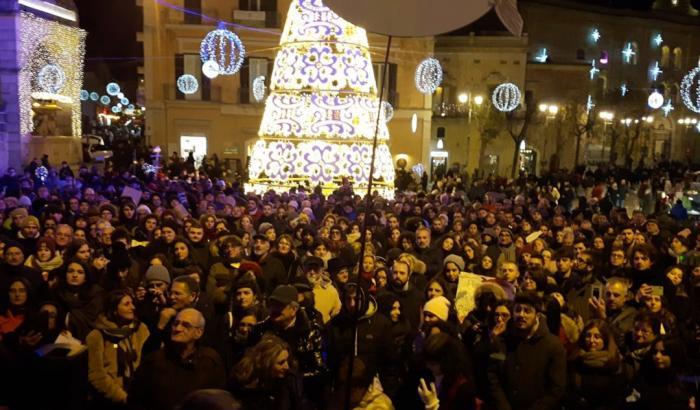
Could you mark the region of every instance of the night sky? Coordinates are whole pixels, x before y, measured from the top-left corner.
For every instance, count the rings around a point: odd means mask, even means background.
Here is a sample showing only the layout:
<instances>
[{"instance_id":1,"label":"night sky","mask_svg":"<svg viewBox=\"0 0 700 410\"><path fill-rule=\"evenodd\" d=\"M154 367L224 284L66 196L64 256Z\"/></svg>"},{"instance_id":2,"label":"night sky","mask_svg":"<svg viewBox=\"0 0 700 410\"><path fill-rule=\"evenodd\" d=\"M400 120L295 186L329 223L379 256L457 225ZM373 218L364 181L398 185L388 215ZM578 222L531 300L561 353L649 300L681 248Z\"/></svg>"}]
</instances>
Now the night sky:
<instances>
[{"instance_id":1,"label":"night sky","mask_svg":"<svg viewBox=\"0 0 700 410\"><path fill-rule=\"evenodd\" d=\"M109 81L117 81L128 96L135 96L137 77L137 68L143 57L143 51L140 43L136 43L136 32L142 31L142 16L141 9L135 5L135 0L74 0L79 11L80 27L86 30L88 34L86 43L85 88L103 93L104 87Z\"/></svg>"}]
</instances>

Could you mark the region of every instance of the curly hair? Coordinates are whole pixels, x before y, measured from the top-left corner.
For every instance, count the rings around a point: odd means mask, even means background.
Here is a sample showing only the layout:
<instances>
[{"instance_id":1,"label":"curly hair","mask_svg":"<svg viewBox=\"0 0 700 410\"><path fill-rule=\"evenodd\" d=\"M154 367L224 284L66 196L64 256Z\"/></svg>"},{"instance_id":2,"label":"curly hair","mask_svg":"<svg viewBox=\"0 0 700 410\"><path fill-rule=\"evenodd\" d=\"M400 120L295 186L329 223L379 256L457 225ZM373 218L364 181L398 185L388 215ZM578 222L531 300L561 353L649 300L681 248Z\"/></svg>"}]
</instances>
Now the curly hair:
<instances>
[{"instance_id":1,"label":"curly hair","mask_svg":"<svg viewBox=\"0 0 700 410\"><path fill-rule=\"evenodd\" d=\"M275 380L272 371L276 361L280 354L285 351L290 355L289 360L290 369L295 370L296 364L291 356L292 351L287 343L278 337L271 335L266 335L254 346L246 351L243 357L233 369L233 379L242 386L254 388L262 387L263 388L267 387Z\"/></svg>"}]
</instances>

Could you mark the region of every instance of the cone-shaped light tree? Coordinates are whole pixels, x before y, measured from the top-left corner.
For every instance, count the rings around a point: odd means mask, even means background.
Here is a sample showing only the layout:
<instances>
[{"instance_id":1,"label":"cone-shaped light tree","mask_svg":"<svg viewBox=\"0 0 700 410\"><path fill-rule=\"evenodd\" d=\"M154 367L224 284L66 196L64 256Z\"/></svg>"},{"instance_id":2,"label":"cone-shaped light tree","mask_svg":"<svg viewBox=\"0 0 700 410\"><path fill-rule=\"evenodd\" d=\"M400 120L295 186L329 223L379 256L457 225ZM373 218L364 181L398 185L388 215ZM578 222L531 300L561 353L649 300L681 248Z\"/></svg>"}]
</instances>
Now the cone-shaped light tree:
<instances>
[{"instance_id":1,"label":"cone-shaped light tree","mask_svg":"<svg viewBox=\"0 0 700 410\"><path fill-rule=\"evenodd\" d=\"M370 170L373 138L378 125L378 143L375 162L373 188L385 197L393 197L394 185L394 171L391 156L387 144L389 137L383 111L378 109L380 104L365 30L347 22L317 0L294 0L291 4L275 61L262 121L258 132L259 140L253 145L249 165L249 183L245 188L260 193L273 189L283 192L298 184L321 185L325 194L341 185L344 177L349 180L358 194L366 193Z\"/></svg>"}]
</instances>

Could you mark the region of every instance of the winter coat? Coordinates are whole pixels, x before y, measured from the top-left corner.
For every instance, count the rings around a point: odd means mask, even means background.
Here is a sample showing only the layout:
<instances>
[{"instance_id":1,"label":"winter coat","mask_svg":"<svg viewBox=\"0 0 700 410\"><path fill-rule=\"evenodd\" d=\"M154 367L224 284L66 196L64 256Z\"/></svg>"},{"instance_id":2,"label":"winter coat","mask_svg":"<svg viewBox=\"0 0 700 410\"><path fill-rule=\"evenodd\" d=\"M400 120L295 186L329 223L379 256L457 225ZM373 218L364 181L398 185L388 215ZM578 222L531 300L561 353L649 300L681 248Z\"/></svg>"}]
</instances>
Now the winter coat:
<instances>
[{"instance_id":1,"label":"winter coat","mask_svg":"<svg viewBox=\"0 0 700 410\"><path fill-rule=\"evenodd\" d=\"M102 310L104 293L101 287L97 285L85 284L81 289L77 290L72 289L66 285L59 285L54 294L54 298L62 309L67 312L67 328L78 340L85 341L87 336L92 330L99 314Z\"/></svg>"},{"instance_id":2,"label":"winter coat","mask_svg":"<svg viewBox=\"0 0 700 410\"><path fill-rule=\"evenodd\" d=\"M126 403L128 382L133 376L141 361L142 348L149 335L148 328L142 323L137 322L128 327L119 327L101 314L96 323L96 328L87 335L88 359L88 379L94 389L106 399L112 402Z\"/></svg>"},{"instance_id":3,"label":"winter coat","mask_svg":"<svg viewBox=\"0 0 700 410\"><path fill-rule=\"evenodd\" d=\"M379 389L375 388L373 383L368 389L360 402L356 406L353 410L393 410L394 407L390 398Z\"/></svg>"},{"instance_id":4,"label":"winter coat","mask_svg":"<svg viewBox=\"0 0 700 410\"><path fill-rule=\"evenodd\" d=\"M229 292L239 276L239 269L240 261L232 262L220 261L211 266L206 284L206 291L210 296L214 304L219 305L226 304L229 300Z\"/></svg>"},{"instance_id":5,"label":"winter coat","mask_svg":"<svg viewBox=\"0 0 700 410\"><path fill-rule=\"evenodd\" d=\"M557 408L565 392L566 382L566 355L563 347L556 336L552 335L547 328L545 318L540 316L538 327L534 334L527 339L521 339L509 333L503 338L497 338L493 344L494 348L491 355L492 363L489 369L489 381L495 409L499 410L524 409L553 410Z\"/></svg>"},{"instance_id":6,"label":"winter coat","mask_svg":"<svg viewBox=\"0 0 700 410\"><path fill-rule=\"evenodd\" d=\"M132 409L165 410L171 410L192 392L200 389L223 388L225 383L225 370L220 356L212 349L199 346L189 358L183 360L177 353L168 349L161 349L145 357L134 375L128 394L128 402Z\"/></svg>"}]
</instances>

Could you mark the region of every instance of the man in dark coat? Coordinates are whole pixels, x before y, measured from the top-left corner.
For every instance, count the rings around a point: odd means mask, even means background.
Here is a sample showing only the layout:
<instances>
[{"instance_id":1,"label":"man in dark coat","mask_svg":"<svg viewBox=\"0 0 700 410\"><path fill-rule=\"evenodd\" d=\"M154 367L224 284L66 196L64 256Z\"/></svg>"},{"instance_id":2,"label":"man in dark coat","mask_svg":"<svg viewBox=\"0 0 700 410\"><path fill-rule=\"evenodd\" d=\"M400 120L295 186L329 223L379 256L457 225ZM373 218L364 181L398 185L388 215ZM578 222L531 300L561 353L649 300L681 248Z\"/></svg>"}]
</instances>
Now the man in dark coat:
<instances>
[{"instance_id":1,"label":"man in dark coat","mask_svg":"<svg viewBox=\"0 0 700 410\"><path fill-rule=\"evenodd\" d=\"M223 388L226 375L221 357L212 349L198 346L197 342L204 335L205 320L200 312L190 307L180 311L173 321L170 336L171 342L161 349L144 358L131 383L128 396L128 403L133 409L171 410L190 393L197 390Z\"/></svg>"},{"instance_id":2,"label":"man in dark coat","mask_svg":"<svg viewBox=\"0 0 700 410\"><path fill-rule=\"evenodd\" d=\"M559 404L565 392L566 384L566 356L565 351L558 338L550 333L546 325L546 318L537 313L541 304L536 294L525 293L517 296L515 300L512 328L501 337L495 339L491 356L492 363L488 374L494 408L498 410L523 410L527 409L552 410L559 408Z\"/></svg>"},{"instance_id":3,"label":"man in dark coat","mask_svg":"<svg viewBox=\"0 0 700 410\"><path fill-rule=\"evenodd\" d=\"M400 302L403 314L408 320L413 332L417 331L421 321L421 309L423 301L423 295L421 291L415 288L410 279L412 274L410 263L400 259L395 261L393 266L390 291L397 296Z\"/></svg>"},{"instance_id":4,"label":"man in dark coat","mask_svg":"<svg viewBox=\"0 0 700 410\"><path fill-rule=\"evenodd\" d=\"M429 279L441 272L443 265L443 259L439 250L434 247L432 241L431 230L425 227L421 227L416 230L416 247L413 253L416 257L427 265L426 275Z\"/></svg>"},{"instance_id":5,"label":"man in dark coat","mask_svg":"<svg viewBox=\"0 0 700 410\"><path fill-rule=\"evenodd\" d=\"M276 257L270 253L271 246L269 238L264 235L258 234L253 237L254 242L253 251L253 260L261 265L263 272L264 292L269 296L278 285L287 284L288 278L286 270L283 263Z\"/></svg>"}]
</instances>

